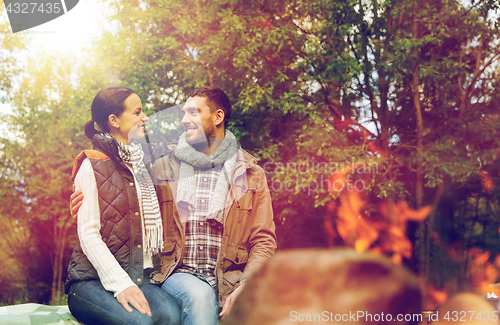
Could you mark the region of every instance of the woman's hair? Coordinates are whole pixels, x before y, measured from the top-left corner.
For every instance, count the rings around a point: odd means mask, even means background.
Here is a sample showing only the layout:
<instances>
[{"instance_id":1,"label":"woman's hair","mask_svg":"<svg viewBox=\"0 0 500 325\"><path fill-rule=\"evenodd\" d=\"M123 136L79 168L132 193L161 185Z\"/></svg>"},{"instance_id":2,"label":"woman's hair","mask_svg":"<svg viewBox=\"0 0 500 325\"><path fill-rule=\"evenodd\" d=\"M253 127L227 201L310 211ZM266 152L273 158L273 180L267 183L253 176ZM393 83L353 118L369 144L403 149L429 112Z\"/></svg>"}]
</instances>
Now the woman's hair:
<instances>
[{"instance_id":1,"label":"woman's hair","mask_svg":"<svg viewBox=\"0 0 500 325\"><path fill-rule=\"evenodd\" d=\"M108 117L112 114L119 116L122 114L125 109L124 102L131 94L135 94L135 91L126 87L112 86L103 89L97 94L92 103L91 110L91 114L92 118L85 125L85 134L91 140L95 134L101 133L94 128L94 121L98 125L101 131L105 132L109 132Z\"/></svg>"}]
</instances>

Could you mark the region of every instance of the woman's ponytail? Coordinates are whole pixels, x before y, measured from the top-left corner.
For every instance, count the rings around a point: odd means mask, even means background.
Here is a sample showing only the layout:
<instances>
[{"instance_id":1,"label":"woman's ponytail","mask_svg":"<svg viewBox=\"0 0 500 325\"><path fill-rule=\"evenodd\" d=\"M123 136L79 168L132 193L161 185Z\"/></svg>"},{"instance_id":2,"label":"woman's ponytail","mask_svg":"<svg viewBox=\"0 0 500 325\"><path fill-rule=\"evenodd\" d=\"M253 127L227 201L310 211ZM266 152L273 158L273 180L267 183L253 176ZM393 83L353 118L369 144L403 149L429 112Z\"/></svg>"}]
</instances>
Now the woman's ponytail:
<instances>
[{"instance_id":1,"label":"woman's ponytail","mask_svg":"<svg viewBox=\"0 0 500 325\"><path fill-rule=\"evenodd\" d=\"M95 129L93 119L91 119L84 125L85 134L87 137L88 138L92 140L95 134L101 133Z\"/></svg>"}]
</instances>

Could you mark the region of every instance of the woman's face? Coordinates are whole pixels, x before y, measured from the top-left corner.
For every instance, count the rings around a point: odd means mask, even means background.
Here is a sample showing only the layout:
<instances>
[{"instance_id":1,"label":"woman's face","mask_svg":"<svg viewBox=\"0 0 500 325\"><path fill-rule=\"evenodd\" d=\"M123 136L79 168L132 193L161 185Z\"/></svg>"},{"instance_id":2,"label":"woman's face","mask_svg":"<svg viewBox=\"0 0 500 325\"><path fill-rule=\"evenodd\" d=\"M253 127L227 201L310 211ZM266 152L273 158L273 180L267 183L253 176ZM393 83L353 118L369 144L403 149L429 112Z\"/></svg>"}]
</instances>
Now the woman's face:
<instances>
[{"instance_id":1,"label":"woman's face","mask_svg":"<svg viewBox=\"0 0 500 325\"><path fill-rule=\"evenodd\" d=\"M143 138L145 134L145 123L143 123L149 119L142 110L142 104L140 99L137 94L131 94L124 102L125 109L122 114L118 117L116 119L119 125L118 129L119 135L127 144L130 140L139 138Z\"/></svg>"}]
</instances>

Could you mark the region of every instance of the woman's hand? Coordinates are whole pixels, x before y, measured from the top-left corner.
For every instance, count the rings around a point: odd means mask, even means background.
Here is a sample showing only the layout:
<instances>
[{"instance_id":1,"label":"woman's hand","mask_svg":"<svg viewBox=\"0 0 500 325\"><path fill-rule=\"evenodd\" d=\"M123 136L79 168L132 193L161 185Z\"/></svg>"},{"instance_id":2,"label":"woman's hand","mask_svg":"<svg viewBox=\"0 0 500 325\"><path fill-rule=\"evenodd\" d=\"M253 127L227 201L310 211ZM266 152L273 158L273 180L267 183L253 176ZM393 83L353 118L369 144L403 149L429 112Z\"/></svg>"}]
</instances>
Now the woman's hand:
<instances>
[{"instance_id":1,"label":"woman's hand","mask_svg":"<svg viewBox=\"0 0 500 325\"><path fill-rule=\"evenodd\" d=\"M143 314L146 314L151 317L152 316L150 308L148 302L143 293L142 290L135 286L130 286L119 294L116 297L119 303L123 305L123 306L128 312L132 312L132 308L127 304L129 303L140 312Z\"/></svg>"}]
</instances>

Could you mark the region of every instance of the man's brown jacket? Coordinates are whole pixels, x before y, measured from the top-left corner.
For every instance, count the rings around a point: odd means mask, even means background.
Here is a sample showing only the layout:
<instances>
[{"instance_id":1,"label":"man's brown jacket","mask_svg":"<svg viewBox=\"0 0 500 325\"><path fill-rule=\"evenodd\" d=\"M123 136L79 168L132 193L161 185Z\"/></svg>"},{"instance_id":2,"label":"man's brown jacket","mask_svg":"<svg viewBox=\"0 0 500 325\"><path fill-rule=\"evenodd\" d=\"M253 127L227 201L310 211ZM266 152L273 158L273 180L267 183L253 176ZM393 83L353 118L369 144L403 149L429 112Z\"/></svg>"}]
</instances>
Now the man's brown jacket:
<instances>
[{"instance_id":1,"label":"man's brown jacket","mask_svg":"<svg viewBox=\"0 0 500 325\"><path fill-rule=\"evenodd\" d=\"M228 195L232 203L227 206L224 212L224 229L221 246L218 255L216 272L219 306L223 306L227 297L236 289L240 281L248 278L269 258L274 254L277 245L270 194L264 170L256 164L258 160L240 148L232 178L232 185ZM181 220L183 213L179 213L172 193L176 193L179 176L180 162L173 154L176 146L172 146L170 155L157 159L154 165L153 172L157 180L159 201L164 224L164 248L161 254L161 267L151 275L153 283L163 283L182 262L185 246L185 220Z\"/></svg>"}]
</instances>

